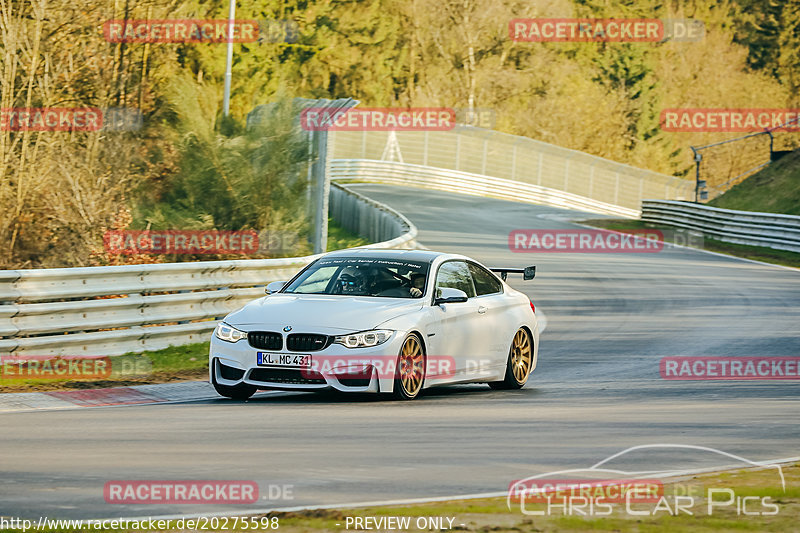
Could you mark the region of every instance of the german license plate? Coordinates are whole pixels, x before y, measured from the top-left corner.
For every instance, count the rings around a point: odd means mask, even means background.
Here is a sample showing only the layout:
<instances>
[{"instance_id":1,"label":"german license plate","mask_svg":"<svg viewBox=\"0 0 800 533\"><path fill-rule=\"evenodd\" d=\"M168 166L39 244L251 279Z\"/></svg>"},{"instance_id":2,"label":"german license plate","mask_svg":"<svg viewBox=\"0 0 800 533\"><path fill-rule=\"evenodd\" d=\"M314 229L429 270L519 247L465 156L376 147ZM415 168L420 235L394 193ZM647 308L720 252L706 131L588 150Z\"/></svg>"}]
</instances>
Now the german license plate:
<instances>
[{"instance_id":1,"label":"german license plate","mask_svg":"<svg viewBox=\"0 0 800 533\"><path fill-rule=\"evenodd\" d=\"M310 368L311 364L311 355L290 354L257 352L257 366L278 366L304 368Z\"/></svg>"}]
</instances>

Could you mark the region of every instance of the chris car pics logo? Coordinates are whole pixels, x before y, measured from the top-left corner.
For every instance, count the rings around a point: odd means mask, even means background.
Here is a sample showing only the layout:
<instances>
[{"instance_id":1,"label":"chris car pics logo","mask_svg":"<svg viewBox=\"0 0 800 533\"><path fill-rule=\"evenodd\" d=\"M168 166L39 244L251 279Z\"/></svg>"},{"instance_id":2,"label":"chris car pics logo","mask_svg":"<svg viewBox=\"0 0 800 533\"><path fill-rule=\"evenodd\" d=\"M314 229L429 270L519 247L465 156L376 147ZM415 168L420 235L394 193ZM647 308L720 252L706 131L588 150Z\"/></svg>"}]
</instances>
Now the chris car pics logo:
<instances>
[{"instance_id":1,"label":"chris car pics logo","mask_svg":"<svg viewBox=\"0 0 800 533\"><path fill-rule=\"evenodd\" d=\"M683 483L690 475L722 469L730 469L734 464L772 472L774 483L771 492L786 491L786 483L781 465L767 461L759 462L716 449L697 445L679 444L649 444L634 446L612 455L587 468L577 468L548 472L511 482L508 489L507 504L509 509L518 508L522 514L533 516L609 516L616 511L632 516L669 516L706 514L710 516L721 511L734 512L739 516L768 516L778 514L781 510L780 499L772 496L740 495L732 488L721 486L718 477L711 477L711 485L707 481L704 492L695 483L690 486ZM635 470L623 468L626 464L637 465ZM672 468L657 468L663 464L671 464Z\"/></svg>"}]
</instances>

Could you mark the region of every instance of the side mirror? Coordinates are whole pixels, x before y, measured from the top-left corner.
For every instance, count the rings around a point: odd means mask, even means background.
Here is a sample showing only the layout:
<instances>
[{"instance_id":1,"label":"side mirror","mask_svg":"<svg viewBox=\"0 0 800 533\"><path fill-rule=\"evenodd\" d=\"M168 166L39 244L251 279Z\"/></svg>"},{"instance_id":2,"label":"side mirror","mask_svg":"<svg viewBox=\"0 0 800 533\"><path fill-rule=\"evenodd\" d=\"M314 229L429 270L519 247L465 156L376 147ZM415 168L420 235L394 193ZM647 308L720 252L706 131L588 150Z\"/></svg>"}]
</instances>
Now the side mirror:
<instances>
[{"instance_id":1,"label":"side mirror","mask_svg":"<svg viewBox=\"0 0 800 533\"><path fill-rule=\"evenodd\" d=\"M461 303L469 301L467 295L463 290L452 288L442 288L437 290L437 296L434 301L434 305L439 305L447 303Z\"/></svg>"},{"instance_id":2,"label":"side mirror","mask_svg":"<svg viewBox=\"0 0 800 533\"><path fill-rule=\"evenodd\" d=\"M275 281L270 283L266 286L265 293L269 295L270 294L278 292L284 287L287 282L285 281Z\"/></svg>"}]
</instances>

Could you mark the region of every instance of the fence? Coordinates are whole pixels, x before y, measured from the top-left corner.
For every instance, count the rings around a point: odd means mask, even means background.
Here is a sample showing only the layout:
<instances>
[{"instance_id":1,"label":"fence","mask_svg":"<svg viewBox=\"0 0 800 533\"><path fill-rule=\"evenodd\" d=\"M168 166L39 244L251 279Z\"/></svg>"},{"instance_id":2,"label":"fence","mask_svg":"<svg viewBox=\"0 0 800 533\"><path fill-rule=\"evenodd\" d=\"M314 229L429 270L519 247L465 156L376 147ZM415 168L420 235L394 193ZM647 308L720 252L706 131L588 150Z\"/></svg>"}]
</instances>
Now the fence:
<instances>
[{"instance_id":1,"label":"fence","mask_svg":"<svg viewBox=\"0 0 800 533\"><path fill-rule=\"evenodd\" d=\"M539 204L633 218L638 217L640 211L605 203L585 197L561 191L499 178L495 178L451 170L402 163L370 160L332 160L330 169L332 180L357 180L398 185L411 186L519 201L524 201Z\"/></svg>"},{"instance_id":2,"label":"fence","mask_svg":"<svg viewBox=\"0 0 800 533\"><path fill-rule=\"evenodd\" d=\"M404 131L390 132L368 131L331 131L328 148L330 160L382 160L437 168L517 182L521 189L528 186L560 191L608 205L617 206L638 214L642 200L648 198L688 200L693 198L695 183L691 181L633 167L591 155L527 138L469 126L458 126L450 131Z\"/></svg>"},{"instance_id":3,"label":"fence","mask_svg":"<svg viewBox=\"0 0 800 533\"><path fill-rule=\"evenodd\" d=\"M272 281L288 279L317 256L296 258L196 262L76 268L18 270L0 271L0 354L41 355L115 355L207 340L218 319L263 294L265 285ZM332 188L331 205L334 216L349 211L359 215L340 219L343 225L368 237L387 240L377 245L392 248L414 248L417 229L404 217L387 207L337 185Z\"/></svg>"},{"instance_id":4,"label":"fence","mask_svg":"<svg viewBox=\"0 0 800 533\"><path fill-rule=\"evenodd\" d=\"M685 202L648 200L643 202L641 219L650 222L700 231L713 238L726 242L800 252L800 216L719 209L708 206Z\"/></svg>"},{"instance_id":5,"label":"fence","mask_svg":"<svg viewBox=\"0 0 800 533\"><path fill-rule=\"evenodd\" d=\"M695 164L695 201L714 199L768 165L793 151L800 145L796 133L798 129L798 119L794 118L775 127L702 146L691 146ZM776 140L778 145L776 150Z\"/></svg>"}]
</instances>

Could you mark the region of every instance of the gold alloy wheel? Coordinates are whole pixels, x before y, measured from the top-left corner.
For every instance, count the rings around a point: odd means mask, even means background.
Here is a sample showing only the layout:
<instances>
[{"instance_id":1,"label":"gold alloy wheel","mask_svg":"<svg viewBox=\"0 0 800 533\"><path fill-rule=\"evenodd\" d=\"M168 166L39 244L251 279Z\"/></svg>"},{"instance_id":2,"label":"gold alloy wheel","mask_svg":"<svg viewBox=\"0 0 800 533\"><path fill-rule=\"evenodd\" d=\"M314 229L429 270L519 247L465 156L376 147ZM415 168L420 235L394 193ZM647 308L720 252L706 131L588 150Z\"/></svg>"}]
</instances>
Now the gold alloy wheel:
<instances>
[{"instance_id":1,"label":"gold alloy wheel","mask_svg":"<svg viewBox=\"0 0 800 533\"><path fill-rule=\"evenodd\" d=\"M414 335L410 335L404 342L399 358L398 371L400 384L406 397L412 398L417 395L422 386L424 375L424 359L422 347L418 338Z\"/></svg>"},{"instance_id":2,"label":"gold alloy wheel","mask_svg":"<svg viewBox=\"0 0 800 533\"><path fill-rule=\"evenodd\" d=\"M512 344L510 362L513 375L517 382L521 384L526 381L531 365L531 345L529 336L525 330L521 329L516 333Z\"/></svg>"}]
</instances>

